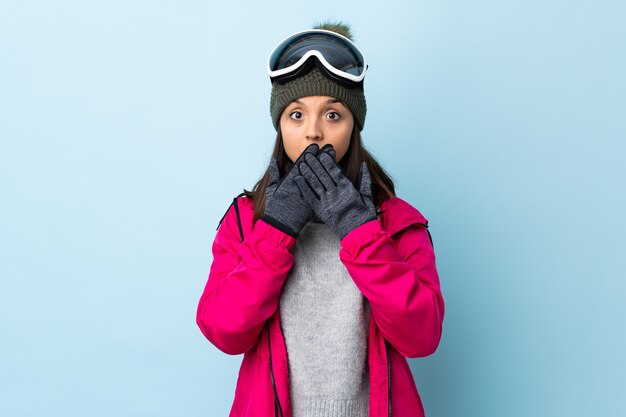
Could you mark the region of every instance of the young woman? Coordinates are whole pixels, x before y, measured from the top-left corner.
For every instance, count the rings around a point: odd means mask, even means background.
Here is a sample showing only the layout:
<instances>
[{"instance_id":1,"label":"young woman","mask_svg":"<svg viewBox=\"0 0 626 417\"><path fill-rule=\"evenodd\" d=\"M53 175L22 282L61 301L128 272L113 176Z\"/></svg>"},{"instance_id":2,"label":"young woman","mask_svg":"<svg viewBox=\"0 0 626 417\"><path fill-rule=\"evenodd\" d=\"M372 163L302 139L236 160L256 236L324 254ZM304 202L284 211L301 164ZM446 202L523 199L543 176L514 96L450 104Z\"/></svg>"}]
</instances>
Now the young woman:
<instances>
[{"instance_id":1,"label":"young woman","mask_svg":"<svg viewBox=\"0 0 626 417\"><path fill-rule=\"evenodd\" d=\"M288 37L270 55L268 70L272 82L271 113L277 136L268 170L252 189L237 196L222 218L212 247L213 259L208 280L197 309L197 323L208 340L226 354L244 354L229 417L293 417L412 417L425 415L406 357L426 357L435 351L441 338L444 306L427 220L410 204L395 196L394 183L361 143L366 110L363 81L367 66L364 56L350 39L349 28L341 24L332 26L323 25Z\"/></svg>"}]
</instances>

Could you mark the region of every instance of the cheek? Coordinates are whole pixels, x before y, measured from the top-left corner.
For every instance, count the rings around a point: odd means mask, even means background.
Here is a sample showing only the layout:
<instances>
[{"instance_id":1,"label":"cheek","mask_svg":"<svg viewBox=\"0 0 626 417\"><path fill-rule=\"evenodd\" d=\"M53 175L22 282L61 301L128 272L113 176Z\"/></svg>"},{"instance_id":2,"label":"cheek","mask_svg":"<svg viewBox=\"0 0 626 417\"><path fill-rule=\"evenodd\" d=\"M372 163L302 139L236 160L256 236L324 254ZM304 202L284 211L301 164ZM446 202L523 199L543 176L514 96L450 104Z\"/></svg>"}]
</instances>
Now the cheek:
<instances>
[{"instance_id":1,"label":"cheek","mask_svg":"<svg viewBox=\"0 0 626 417\"><path fill-rule=\"evenodd\" d=\"M285 152L292 162L293 162L297 159L298 151L298 147L294 144L290 142L284 141L283 144Z\"/></svg>"},{"instance_id":2,"label":"cheek","mask_svg":"<svg viewBox=\"0 0 626 417\"><path fill-rule=\"evenodd\" d=\"M291 135L287 132L281 130L282 134L283 141L283 145L285 152L292 162L296 161L299 150L299 143L295 140L293 135Z\"/></svg>"},{"instance_id":3,"label":"cheek","mask_svg":"<svg viewBox=\"0 0 626 417\"><path fill-rule=\"evenodd\" d=\"M350 144L352 133L352 126L349 127L349 128L344 131L342 137L342 141L343 149L346 150L347 150Z\"/></svg>"},{"instance_id":4,"label":"cheek","mask_svg":"<svg viewBox=\"0 0 626 417\"><path fill-rule=\"evenodd\" d=\"M341 149L341 156L345 155L349 147L351 139L354 126L354 122L351 117L350 123L347 123L344 127L338 138L339 143L338 144L338 148Z\"/></svg>"},{"instance_id":5,"label":"cheek","mask_svg":"<svg viewBox=\"0 0 626 417\"><path fill-rule=\"evenodd\" d=\"M345 136L340 139L336 141L333 145L336 151L338 159L338 161L340 161L346 153L349 147L350 143L350 136L345 137Z\"/></svg>"}]
</instances>

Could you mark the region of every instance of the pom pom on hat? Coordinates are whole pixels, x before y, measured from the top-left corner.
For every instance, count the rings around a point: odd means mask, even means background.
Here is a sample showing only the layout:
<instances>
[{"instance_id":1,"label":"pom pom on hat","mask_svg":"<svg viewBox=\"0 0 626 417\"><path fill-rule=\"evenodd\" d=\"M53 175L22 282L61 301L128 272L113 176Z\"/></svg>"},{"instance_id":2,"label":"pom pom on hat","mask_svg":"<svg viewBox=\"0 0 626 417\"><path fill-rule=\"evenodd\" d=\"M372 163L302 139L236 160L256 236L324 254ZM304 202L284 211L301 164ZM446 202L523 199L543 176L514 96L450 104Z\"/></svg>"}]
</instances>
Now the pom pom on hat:
<instances>
[{"instance_id":1,"label":"pom pom on hat","mask_svg":"<svg viewBox=\"0 0 626 417\"><path fill-rule=\"evenodd\" d=\"M347 24L340 21L335 22L329 21L316 24L311 29L320 29L332 31L339 34L344 36L352 41L354 41L352 36L351 27Z\"/></svg>"}]
</instances>

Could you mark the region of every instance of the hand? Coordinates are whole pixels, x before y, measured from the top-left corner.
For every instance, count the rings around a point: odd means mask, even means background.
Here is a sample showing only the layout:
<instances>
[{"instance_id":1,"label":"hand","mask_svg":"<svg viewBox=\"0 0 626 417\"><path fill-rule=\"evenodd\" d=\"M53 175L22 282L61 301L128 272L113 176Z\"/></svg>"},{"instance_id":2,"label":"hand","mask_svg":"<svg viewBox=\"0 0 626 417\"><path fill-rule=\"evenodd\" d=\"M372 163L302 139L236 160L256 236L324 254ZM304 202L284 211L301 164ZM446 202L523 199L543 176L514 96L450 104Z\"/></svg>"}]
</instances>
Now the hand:
<instances>
[{"instance_id":1,"label":"hand","mask_svg":"<svg viewBox=\"0 0 626 417\"><path fill-rule=\"evenodd\" d=\"M305 199L318 217L328 225L341 239L355 228L367 222L377 219L376 209L373 200L371 189L371 178L365 161L361 162L358 191L343 173L336 161L336 153L331 145L325 145L316 157L312 154L304 154L302 160L297 161L293 167L297 167L301 175L295 175L295 181Z\"/></svg>"},{"instance_id":2,"label":"hand","mask_svg":"<svg viewBox=\"0 0 626 417\"><path fill-rule=\"evenodd\" d=\"M315 158L319 151L319 146L316 144L310 144L303 152L286 175L281 180L277 161L273 155L269 167L269 172L270 180L266 190L265 210L261 218L267 223L288 234L293 237L297 237L302 228L312 216L313 213L308 203L304 199L293 178L299 173L295 168L300 161L307 155Z\"/></svg>"}]
</instances>

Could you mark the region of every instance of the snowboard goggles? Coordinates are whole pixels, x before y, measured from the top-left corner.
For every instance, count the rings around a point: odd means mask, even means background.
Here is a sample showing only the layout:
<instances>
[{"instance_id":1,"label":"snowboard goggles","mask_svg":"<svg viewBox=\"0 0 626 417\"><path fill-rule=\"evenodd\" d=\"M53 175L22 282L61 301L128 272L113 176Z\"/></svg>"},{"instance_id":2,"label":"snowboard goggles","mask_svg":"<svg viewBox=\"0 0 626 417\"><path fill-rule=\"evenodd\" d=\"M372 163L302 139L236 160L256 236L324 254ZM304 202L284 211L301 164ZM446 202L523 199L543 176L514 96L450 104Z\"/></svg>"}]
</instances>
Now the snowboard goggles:
<instances>
[{"instance_id":1,"label":"snowboard goggles","mask_svg":"<svg viewBox=\"0 0 626 417\"><path fill-rule=\"evenodd\" d=\"M350 87L361 86L368 66L364 56L355 44L347 37L331 31L320 29L312 29L293 34L284 39L274 50L270 55L267 64L267 71L272 82L276 81L282 84L297 78L307 73L315 65L325 76L338 83Z\"/></svg>"}]
</instances>

